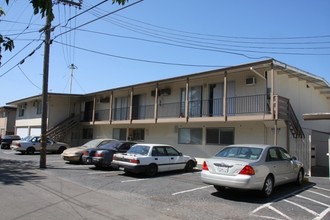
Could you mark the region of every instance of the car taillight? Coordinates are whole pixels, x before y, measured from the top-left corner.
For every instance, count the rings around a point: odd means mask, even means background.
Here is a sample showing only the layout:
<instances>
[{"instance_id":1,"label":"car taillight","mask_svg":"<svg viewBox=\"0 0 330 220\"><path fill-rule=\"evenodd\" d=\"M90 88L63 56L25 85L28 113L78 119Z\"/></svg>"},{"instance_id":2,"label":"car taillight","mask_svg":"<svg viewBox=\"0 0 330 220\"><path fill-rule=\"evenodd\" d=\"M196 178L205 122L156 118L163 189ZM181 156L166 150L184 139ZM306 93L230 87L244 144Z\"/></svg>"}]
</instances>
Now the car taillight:
<instances>
[{"instance_id":1,"label":"car taillight","mask_svg":"<svg viewBox=\"0 0 330 220\"><path fill-rule=\"evenodd\" d=\"M88 156L89 154L89 152L85 151L83 153L84 156Z\"/></svg>"},{"instance_id":2,"label":"car taillight","mask_svg":"<svg viewBox=\"0 0 330 220\"><path fill-rule=\"evenodd\" d=\"M206 161L204 161L202 166L202 170L209 170L207 165Z\"/></svg>"},{"instance_id":3,"label":"car taillight","mask_svg":"<svg viewBox=\"0 0 330 220\"><path fill-rule=\"evenodd\" d=\"M255 175L255 171L254 171L253 167L249 166L251 165L246 165L239 173L239 174L248 175Z\"/></svg>"},{"instance_id":4,"label":"car taillight","mask_svg":"<svg viewBox=\"0 0 330 220\"><path fill-rule=\"evenodd\" d=\"M131 163L139 164L141 162L137 159L131 159L130 162Z\"/></svg>"},{"instance_id":5,"label":"car taillight","mask_svg":"<svg viewBox=\"0 0 330 220\"><path fill-rule=\"evenodd\" d=\"M97 157L104 157L104 154L101 152L96 152L94 156Z\"/></svg>"}]
</instances>

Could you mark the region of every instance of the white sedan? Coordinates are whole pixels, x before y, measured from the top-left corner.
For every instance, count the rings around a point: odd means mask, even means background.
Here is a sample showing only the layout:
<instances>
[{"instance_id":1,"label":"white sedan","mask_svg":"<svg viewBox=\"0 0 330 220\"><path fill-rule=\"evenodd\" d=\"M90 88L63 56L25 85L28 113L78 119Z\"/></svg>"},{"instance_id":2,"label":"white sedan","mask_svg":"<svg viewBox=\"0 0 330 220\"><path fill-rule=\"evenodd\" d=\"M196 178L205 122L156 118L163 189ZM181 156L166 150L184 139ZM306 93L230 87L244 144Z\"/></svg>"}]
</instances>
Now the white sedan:
<instances>
[{"instance_id":1,"label":"white sedan","mask_svg":"<svg viewBox=\"0 0 330 220\"><path fill-rule=\"evenodd\" d=\"M159 144L136 144L129 150L125 153L120 153L114 154L112 163L111 163L113 167L119 167L124 168L124 172L140 173L144 173L150 177L155 175L159 172L163 172L175 170L179 170L192 171L197 164L196 159L189 156L184 155L178 151L173 147L169 145Z\"/></svg>"},{"instance_id":2,"label":"white sedan","mask_svg":"<svg viewBox=\"0 0 330 220\"><path fill-rule=\"evenodd\" d=\"M226 147L213 157L205 160L202 167L201 180L205 183L214 185L215 189L219 191L226 188L231 188L251 190L260 190L265 197L267 197L271 195L275 186L291 182L296 182L297 185L302 184L304 177L304 171L303 164L294 157L291 157L287 151L282 147L270 145L249 145L231 145Z\"/></svg>"},{"instance_id":3,"label":"white sedan","mask_svg":"<svg viewBox=\"0 0 330 220\"><path fill-rule=\"evenodd\" d=\"M28 136L18 141L13 141L10 147L13 150L21 152L23 154L34 154L35 151L40 151L41 149L41 137L39 136ZM56 153L61 153L66 149L70 147L68 144L62 142L58 142L53 140L49 138L47 138L46 147L46 151Z\"/></svg>"}]
</instances>

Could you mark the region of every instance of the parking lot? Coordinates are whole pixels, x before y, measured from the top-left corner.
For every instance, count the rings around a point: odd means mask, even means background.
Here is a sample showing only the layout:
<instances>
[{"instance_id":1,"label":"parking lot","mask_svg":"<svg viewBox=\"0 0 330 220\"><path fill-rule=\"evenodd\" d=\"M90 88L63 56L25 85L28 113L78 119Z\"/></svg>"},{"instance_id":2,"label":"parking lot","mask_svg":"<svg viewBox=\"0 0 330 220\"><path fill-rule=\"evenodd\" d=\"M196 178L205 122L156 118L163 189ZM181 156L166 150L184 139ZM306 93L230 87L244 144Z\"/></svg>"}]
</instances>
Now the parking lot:
<instances>
[{"instance_id":1,"label":"parking lot","mask_svg":"<svg viewBox=\"0 0 330 220\"><path fill-rule=\"evenodd\" d=\"M141 175L126 175L122 170L116 171L109 169L98 170L93 167L95 166L70 164L61 159L59 154L47 154L47 169L41 171L44 173L68 181L77 185L85 187L96 192L100 192L127 203L127 208L129 208L129 204L133 204L156 211L170 217L178 219L330 219L330 185L329 179L323 178L311 178L300 187L290 184L276 188L273 197L266 199L260 196L256 192L246 192L230 190L226 190L222 192L218 192L211 186L204 184L200 181L200 170L196 169L192 172L187 173L183 172L171 172L159 174L152 178L148 178ZM38 169L39 165L39 155L22 155L9 150L0 150L0 157L2 166L9 161L17 161L16 166L24 166L30 169Z\"/></svg>"}]
</instances>

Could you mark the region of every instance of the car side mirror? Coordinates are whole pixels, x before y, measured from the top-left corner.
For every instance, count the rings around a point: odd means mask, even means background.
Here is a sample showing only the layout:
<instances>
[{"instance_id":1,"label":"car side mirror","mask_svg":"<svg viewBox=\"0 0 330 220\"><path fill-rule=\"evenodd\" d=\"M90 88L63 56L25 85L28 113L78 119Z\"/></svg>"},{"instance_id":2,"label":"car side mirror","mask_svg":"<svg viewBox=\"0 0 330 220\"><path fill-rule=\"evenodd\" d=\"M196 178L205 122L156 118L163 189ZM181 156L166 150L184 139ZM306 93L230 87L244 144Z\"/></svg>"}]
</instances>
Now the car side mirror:
<instances>
[{"instance_id":1,"label":"car side mirror","mask_svg":"<svg viewBox=\"0 0 330 220\"><path fill-rule=\"evenodd\" d=\"M179 156L183 156L184 155L180 152L179 151Z\"/></svg>"},{"instance_id":2,"label":"car side mirror","mask_svg":"<svg viewBox=\"0 0 330 220\"><path fill-rule=\"evenodd\" d=\"M291 158L292 160L296 160L298 159L294 156L292 156Z\"/></svg>"}]
</instances>

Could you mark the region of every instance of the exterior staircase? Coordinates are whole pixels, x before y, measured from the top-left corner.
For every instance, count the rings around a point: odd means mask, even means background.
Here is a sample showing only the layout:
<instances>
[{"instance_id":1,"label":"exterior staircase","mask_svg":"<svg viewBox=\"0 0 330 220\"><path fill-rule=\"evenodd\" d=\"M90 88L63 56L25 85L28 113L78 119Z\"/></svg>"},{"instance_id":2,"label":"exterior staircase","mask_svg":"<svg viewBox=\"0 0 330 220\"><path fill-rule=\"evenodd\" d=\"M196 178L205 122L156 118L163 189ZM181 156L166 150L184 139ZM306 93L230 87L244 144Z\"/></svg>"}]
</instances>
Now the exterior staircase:
<instances>
[{"instance_id":1,"label":"exterior staircase","mask_svg":"<svg viewBox=\"0 0 330 220\"><path fill-rule=\"evenodd\" d=\"M285 121L289 128L294 138L305 138L305 136L301 126L293 109L290 103L289 99L287 99L283 97L277 97L278 109L278 118L281 119L285 120Z\"/></svg>"},{"instance_id":2,"label":"exterior staircase","mask_svg":"<svg viewBox=\"0 0 330 220\"><path fill-rule=\"evenodd\" d=\"M70 133L69 130L75 127L79 124L80 118L80 116L79 115L75 116L73 115L68 118L67 118L52 128L48 130L47 129L46 135L57 141L64 141L68 133Z\"/></svg>"}]
</instances>

